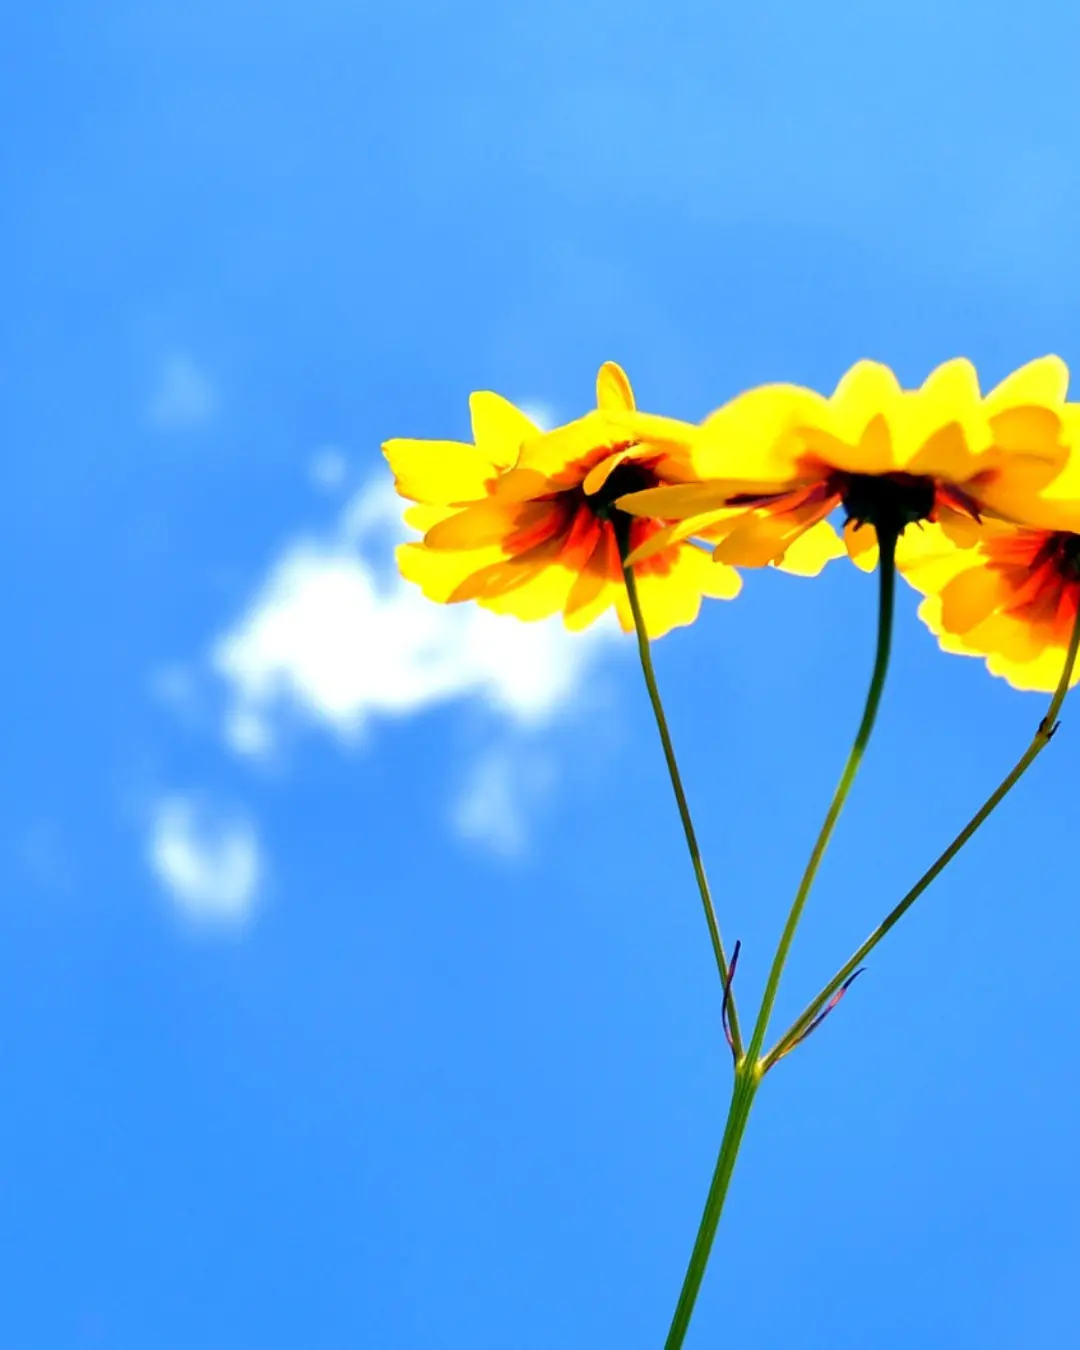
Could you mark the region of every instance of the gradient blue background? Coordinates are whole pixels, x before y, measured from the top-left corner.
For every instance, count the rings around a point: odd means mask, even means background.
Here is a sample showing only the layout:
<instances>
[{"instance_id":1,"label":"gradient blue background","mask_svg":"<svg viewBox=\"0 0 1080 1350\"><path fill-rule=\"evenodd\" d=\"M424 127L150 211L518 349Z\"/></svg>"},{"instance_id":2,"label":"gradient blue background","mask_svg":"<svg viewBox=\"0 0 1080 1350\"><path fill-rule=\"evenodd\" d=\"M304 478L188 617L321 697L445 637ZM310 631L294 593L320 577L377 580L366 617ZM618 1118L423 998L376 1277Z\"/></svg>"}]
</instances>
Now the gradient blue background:
<instances>
[{"instance_id":1,"label":"gradient blue background","mask_svg":"<svg viewBox=\"0 0 1080 1350\"><path fill-rule=\"evenodd\" d=\"M0 380L3 762L0 795L0 1344L19 1350L659 1347L667 1326L719 1139L729 1079L709 950L630 648L611 655L602 719L566 713L549 735L561 772L517 861L471 849L446 828L439 786L453 775L467 703L377 724L354 753L324 734L298 735L273 773L231 756L214 727L189 727L150 692L162 663L199 656L246 602L285 539L329 510L305 486L309 455L334 441L362 478L387 434L463 432L465 394L483 386L578 413L601 359L624 362L645 406L695 418L747 383L785 377L827 388L857 356L887 359L908 382L954 353L972 356L988 381L1046 350L1077 360L1078 19L1067 3L991 4L413 3L116 0L8 8L3 28ZM1075 772L1080 716L1067 714L1060 738L989 829L891 937L827 1028L771 1078L757 1108L688 1346L884 1349L1079 1347L1080 1229ZM744 941L739 991L754 995L854 724L869 664L874 582L838 563L818 583L751 575L742 598L661 643L656 656L729 937ZM904 591L897 652L878 737L815 894L780 1004L791 1015L940 848L1026 744L1042 704L937 651ZM138 794L162 781L208 784L254 811L274 867L273 892L239 931L204 931L182 923L147 869ZM144 412L160 362L181 349L214 375L219 412L185 437L155 433Z\"/></svg>"}]
</instances>

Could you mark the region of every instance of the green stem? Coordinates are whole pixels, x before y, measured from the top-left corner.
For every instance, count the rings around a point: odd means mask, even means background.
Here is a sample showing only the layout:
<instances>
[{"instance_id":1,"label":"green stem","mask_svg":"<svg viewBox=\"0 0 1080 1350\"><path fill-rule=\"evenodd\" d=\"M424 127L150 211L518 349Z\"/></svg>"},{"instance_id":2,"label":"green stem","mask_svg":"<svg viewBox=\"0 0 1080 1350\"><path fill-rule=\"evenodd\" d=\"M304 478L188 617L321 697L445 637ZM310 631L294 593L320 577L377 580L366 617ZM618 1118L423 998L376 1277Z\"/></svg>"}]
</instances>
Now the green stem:
<instances>
[{"instance_id":1,"label":"green stem","mask_svg":"<svg viewBox=\"0 0 1080 1350\"><path fill-rule=\"evenodd\" d=\"M895 560L896 534L879 528L880 559L879 572L879 613L875 663L860 725L838 786L811 855L790 912L771 969L762 1004L746 1056L737 1060L735 1084L720 1150L693 1250L664 1350L681 1350L711 1251L742 1139L764 1068L758 1058L787 956L816 874L870 738L884 686L890 653L895 587Z\"/></svg>"},{"instance_id":2,"label":"green stem","mask_svg":"<svg viewBox=\"0 0 1080 1350\"><path fill-rule=\"evenodd\" d=\"M795 934L820 865L859 768L873 729L885 682L890 656L895 590L895 554L897 534L879 528L879 611L875 661L861 721L839 782L795 896L770 970L764 995L747 1054L751 1062L756 1062L762 1048L782 975Z\"/></svg>"},{"instance_id":3,"label":"green stem","mask_svg":"<svg viewBox=\"0 0 1080 1350\"><path fill-rule=\"evenodd\" d=\"M735 1002L734 991L730 989L731 970L724 947L706 874L657 684L651 656L650 643L642 615L633 569L625 562L628 541L619 537L620 551L627 593L635 627L640 662L659 734L666 763L703 907L721 983L726 994L733 1053L737 1062L742 1054L742 1042Z\"/></svg>"},{"instance_id":4,"label":"green stem","mask_svg":"<svg viewBox=\"0 0 1080 1350\"><path fill-rule=\"evenodd\" d=\"M1057 718L1069 687L1080 646L1080 614L1078 614L1072 633L1062 674L1047 711L1027 749L1012 770L960 832L874 931L808 1006L761 1062L765 1072L791 1049L834 995L884 937L960 851L1020 780L1050 742L1057 728Z\"/></svg>"},{"instance_id":5,"label":"green stem","mask_svg":"<svg viewBox=\"0 0 1080 1350\"><path fill-rule=\"evenodd\" d=\"M723 1138L689 1264L665 1344L665 1350L681 1350L692 1316L698 1293L707 1265L740 1146L761 1076L757 1068L748 1061L743 1061L737 1072Z\"/></svg>"}]
</instances>

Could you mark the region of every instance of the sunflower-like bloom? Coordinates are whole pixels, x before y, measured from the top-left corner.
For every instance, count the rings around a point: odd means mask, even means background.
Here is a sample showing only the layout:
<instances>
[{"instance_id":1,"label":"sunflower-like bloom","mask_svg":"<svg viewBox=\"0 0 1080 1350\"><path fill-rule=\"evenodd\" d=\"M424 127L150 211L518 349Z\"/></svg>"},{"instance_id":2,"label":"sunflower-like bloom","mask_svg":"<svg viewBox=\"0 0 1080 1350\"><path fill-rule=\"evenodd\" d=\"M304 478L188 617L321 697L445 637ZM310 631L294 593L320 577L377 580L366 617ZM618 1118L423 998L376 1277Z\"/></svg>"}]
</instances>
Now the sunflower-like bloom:
<instances>
[{"instance_id":1,"label":"sunflower-like bloom","mask_svg":"<svg viewBox=\"0 0 1080 1350\"><path fill-rule=\"evenodd\" d=\"M517 408L493 392L474 393L470 400L474 443L397 439L383 445L401 495L419 504L406 510L406 522L425 532L422 540L402 545L396 553L400 571L430 598L446 604L473 599L489 610L532 621L562 612L567 627L581 630L613 606L625 631L634 627L619 552L637 549L662 527L660 522L629 516L615 508L616 497L693 478L689 452L700 431L689 424L638 412L629 380L619 366L606 362L597 376L597 408L576 421L545 433ZM655 637L697 618L702 595L731 599L740 590L740 575L728 566L716 567L706 552L691 543L675 540L635 566L634 576L645 627Z\"/></svg>"},{"instance_id":2,"label":"sunflower-like bloom","mask_svg":"<svg viewBox=\"0 0 1080 1350\"><path fill-rule=\"evenodd\" d=\"M984 520L977 544L960 550L938 531L929 530L915 540L904 562L904 576L924 597L918 613L946 651L983 658L989 670L1018 689L1053 691L1059 682L1080 604L1080 506L1078 502L1069 510L1051 512L1064 524L1070 514L1074 529L1013 527L1004 522ZM1070 683L1080 681L1080 663L1074 669Z\"/></svg>"},{"instance_id":3,"label":"sunflower-like bloom","mask_svg":"<svg viewBox=\"0 0 1080 1350\"><path fill-rule=\"evenodd\" d=\"M895 538L916 522L937 522L957 545L974 542L980 518L988 513L1023 520L1040 490L1059 472L1068 454L1060 435L1069 372L1059 359L1048 356L1020 368L983 398L973 365L960 358L937 367L918 390L903 390L887 366L861 360L846 373L830 398L791 384L766 386L744 393L706 419L691 459L697 482L634 493L617 501L621 508L674 522L655 532L634 558L692 536L712 542L718 562L748 567L785 563L799 545L799 571L816 571L844 551L866 569L877 565L877 532L885 528ZM839 507L846 512L843 547L826 519Z\"/></svg>"}]
</instances>

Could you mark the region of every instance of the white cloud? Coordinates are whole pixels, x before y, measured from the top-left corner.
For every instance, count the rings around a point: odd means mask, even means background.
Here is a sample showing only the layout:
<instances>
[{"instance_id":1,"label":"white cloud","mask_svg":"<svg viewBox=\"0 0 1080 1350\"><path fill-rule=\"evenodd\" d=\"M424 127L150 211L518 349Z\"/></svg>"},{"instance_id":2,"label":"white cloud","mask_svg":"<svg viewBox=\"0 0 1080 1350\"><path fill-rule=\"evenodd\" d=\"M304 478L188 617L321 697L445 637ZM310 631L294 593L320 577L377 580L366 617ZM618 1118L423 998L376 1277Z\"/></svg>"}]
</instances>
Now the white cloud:
<instances>
[{"instance_id":1,"label":"white cloud","mask_svg":"<svg viewBox=\"0 0 1080 1350\"><path fill-rule=\"evenodd\" d=\"M526 403L521 406L521 411L543 430L550 430L558 425L558 418L553 408L547 403L535 401Z\"/></svg>"},{"instance_id":2,"label":"white cloud","mask_svg":"<svg viewBox=\"0 0 1080 1350\"><path fill-rule=\"evenodd\" d=\"M272 750L272 735L266 719L252 707L240 705L230 710L225 723L225 738L228 744L240 754L252 757L266 756Z\"/></svg>"},{"instance_id":3,"label":"white cloud","mask_svg":"<svg viewBox=\"0 0 1080 1350\"><path fill-rule=\"evenodd\" d=\"M161 431L184 431L204 425L215 416L218 405L217 392L209 376L186 353L174 353L163 361L147 410L147 417L153 427Z\"/></svg>"},{"instance_id":4,"label":"white cloud","mask_svg":"<svg viewBox=\"0 0 1080 1350\"><path fill-rule=\"evenodd\" d=\"M193 796L174 794L161 799L153 810L147 856L152 869L179 908L195 920L237 924L250 916L265 870L257 834L251 822L233 814L228 814Z\"/></svg>"},{"instance_id":5,"label":"white cloud","mask_svg":"<svg viewBox=\"0 0 1080 1350\"><path fill-rule=\"evenodd\" d=\"M283 717L295 712L354 739L373 716L405 716L453 699L479 698L515 725L535 726L551 718L573 698L601 646L610 640L614 628L601 625L584 634L569 634L557 620L532 625L497 616L471 605L441 606L426 600L417 588L401 580L390 566L390 545L401 536L401 505L387 477L379 477L351 500L331 538L296 542L274 564L246 612L215 647L211 661L232 690L225 731L235 750L251 754L271 749Z\"/></svg>"},{"instance_id":6,"label":"white cloud","mask_svg":"<svg viewBox=\"0 0 1080 1350\"><path fill-rule=\"evenodd\" d=\"M190 725L196 724L199 719L199 694L195 672L185 665L174 663L160 668L152 675L150 685L153 695L172 710L175 714Z\"/></svg>"},{"instance_id":7,"label":"white cloud","mask_svg":"<svg viewBox=\"0 0 1080 1350\"><path fill-rule=\"evenodd\" d=\"M334 491L342 486L347 476L348 466L344 456L337 448L327 447L316 453L310 464L310 475L313 485L324 491Z\"/></svg>"},{"instance_id":8,"label":"white cloud","mask_svg":"<svg viewBox=\"0 0 1080 1350\"><path fill-rule=\"evenodd\" d=\"M462 839L480 844L503 856L510 857L519 855L527 844L527 818L540 797L551 788L553 781L552 765L534 751L523 747L502 746L492 749L477 760L452 807L451 824Z\"/></svg>"}]
</instances>

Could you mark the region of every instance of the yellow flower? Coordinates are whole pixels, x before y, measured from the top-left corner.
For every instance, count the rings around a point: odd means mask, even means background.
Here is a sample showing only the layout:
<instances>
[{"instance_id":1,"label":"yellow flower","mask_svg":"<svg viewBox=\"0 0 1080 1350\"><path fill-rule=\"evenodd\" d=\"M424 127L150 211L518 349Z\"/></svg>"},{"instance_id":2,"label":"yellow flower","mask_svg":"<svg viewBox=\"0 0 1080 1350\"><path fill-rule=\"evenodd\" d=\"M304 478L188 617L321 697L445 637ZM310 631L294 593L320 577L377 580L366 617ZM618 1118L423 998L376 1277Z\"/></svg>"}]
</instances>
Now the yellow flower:
<instances>
[{"instance_id":1,"label":"yellow flower","mask_svg":"<svg viewBox=\"0 0 1080 1350\"><path fill-rule=\"evenodd\" d=\"M630 517L615 508L615 499L631 492L692 479L689 450L699 430L685 423L637 412L630 383L619 366L606 362L597 375L597 409L566 425L543 433L525 414L494 393L473 393L470 402L474 443L394 439L383 445L401 495L420 504L406 511L406 522L425 532L423 539L398 548L399 570L431 599L448 604L471 599L490 610L533 621L561 612L569 629L583 629L613 606L625 631L634 627L620 560L620 538L628 550L638 548L658 530L660 522ZM740 576L729 567L716 568L706 551L677 540L634 567L634 574L645 624L652 637L696 619L702 595L731 599L740 590Z\"/></svg>"},{"instance_id":2,"label":"yellow flower","mask_svg":"<svg viewBox=\"0 0 1080 1350\"><path fill-rule=\"evenodd\" d=\"M977 544L960 550L933 528L915 540L902 566L906 579L925 596L918 613L946 651L985 658L988 669L1018 689L1054 691L1060 679L1080 600L1080 533L1062 530L1019 528L998 521L985 521ZM1080 663L1073 672L1071 684L1080 679Z\"/></svg>"},{"instance_id":3,"label":"yellow flower","mask_svg":"<svg viewBox=\"0 0 1080 1350\"><path fill-rule=\"evenodd\" d=\"M878 527L899 535L912 523L936 520L956 543L972 542L983 513L1026 520L1041 490L1058 473L1068 454L1061 440L1068 372L1061 360L1048 356L1020 368L983 398L973 366L962 358L940 365L917 391L902 390L889 367L863 360L848 370L829 399L793 384L766 386L741 395L707 419L690 461L699 481L635 493L617 501L622 509L676 522L657 531L634 556L635 561L684 538L694 537L715 543L714 558L726 564L753 567L774 564L813 574L843 550L826 518L840 506L847 514L843 540L850 557L866 568L876 566Z\"/></svg>"}]
</instances>

